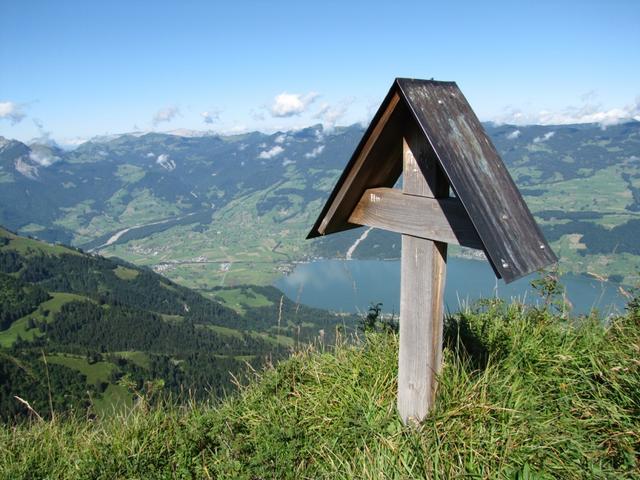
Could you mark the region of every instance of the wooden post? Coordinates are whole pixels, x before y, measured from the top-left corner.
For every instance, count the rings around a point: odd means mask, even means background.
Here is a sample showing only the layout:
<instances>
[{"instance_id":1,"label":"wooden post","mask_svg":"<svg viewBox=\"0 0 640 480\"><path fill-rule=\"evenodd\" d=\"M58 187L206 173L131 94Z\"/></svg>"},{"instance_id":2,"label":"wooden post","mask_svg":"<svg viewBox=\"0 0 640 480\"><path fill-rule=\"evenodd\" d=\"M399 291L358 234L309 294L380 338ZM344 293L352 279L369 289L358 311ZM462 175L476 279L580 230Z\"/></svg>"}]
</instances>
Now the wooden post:
<instances>
[{"instance_id":1,"label":"wooden post","mask_svg":"<svg viewBox=\"0 0 640 480\"><path fill-rule=\"evenodd\" d=\"M447 244L403 234L402 239L401 266L400 338L398 385L398 409L403 422L421 421L427 414L434 402L437 385L436 376L440 370L442 358L443 299L446 270ZM448 197L449 184L433 155L432 150L421 132L416 131L407 134L403 140L403 193L434 198Z\"/></svg>"},{"instance_id":2,"label":"wooden post","mask_svg":"<svg viewBox=\"0 0 640 480\"><path fill-rule=\"evenodd\" d=\"M433 406L442 359L443 295L446 271L447 244L451 243L483 250L497 275L508 283L557 261L505 166L479 120L455 83L397 78L329 197L307 238L344 231L362 224L399 233L402 237L399 371L398 376L398 409L403 422L422 420ZM391 188L402 171L404 181L402 192ZM448 198L450 185L456 192L455 198Z\"/></svg>"}]
</instances>

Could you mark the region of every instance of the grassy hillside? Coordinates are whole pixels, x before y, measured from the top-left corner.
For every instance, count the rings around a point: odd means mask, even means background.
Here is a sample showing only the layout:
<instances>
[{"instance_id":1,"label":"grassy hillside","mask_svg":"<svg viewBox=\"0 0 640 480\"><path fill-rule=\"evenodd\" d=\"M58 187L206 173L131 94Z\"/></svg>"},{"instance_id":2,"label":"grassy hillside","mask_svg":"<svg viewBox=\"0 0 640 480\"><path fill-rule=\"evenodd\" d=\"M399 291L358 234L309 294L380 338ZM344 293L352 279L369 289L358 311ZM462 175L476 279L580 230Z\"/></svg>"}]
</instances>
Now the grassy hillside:
<instances>
[{"instance_id":1,"label":"grassy hillside","mask_svg":"<svg viewBox=\"0 0 640 480\"><path fill-rule=\"evenodd\" d=\"M50 417L59 412L105 415L115 407L130 405L135 397L119 384L123 380L134 383L141 391L161 381L164 393L178 396L187 390L194 398L203 398L233 389L232 375L241 376L250 362L255 368L265 361L284 357L295 347L316 337L323 331L333 332L335 325L353 321L318 309L297 305L273 287L244 287L209 290L206 297L179 285L153 272L116 259L107 259L78 250L22 237L0 228L0 357L0 421L18 421L28 415L28 408L14 396L29 400L32 407ZM61 386L49 399L50 383Z\"/></svg>"},{"instance_id":2,"label":"grassy hillside","mask_svg":"<svg viewBox=\"0 0 640 480\"><path fill-rule=\"evenodd\" d=\"M554 478L640 478L640 304L635 300L626 316L605 321L596 317L566 320L542 310L490 300L447 320L444 361L436 407L419 427L403 427L395 410L397 338L394 334L371 333L357 345L340 344L331 354L318 349L299 354L257 377L237 394L217 406L151 407L142 398L130 414L93 422L79 420L35 421L28 425L0 429L0 476L7 478L232 478L236 479L467 478L539 479Z\"/></svg>"}]
</instances>

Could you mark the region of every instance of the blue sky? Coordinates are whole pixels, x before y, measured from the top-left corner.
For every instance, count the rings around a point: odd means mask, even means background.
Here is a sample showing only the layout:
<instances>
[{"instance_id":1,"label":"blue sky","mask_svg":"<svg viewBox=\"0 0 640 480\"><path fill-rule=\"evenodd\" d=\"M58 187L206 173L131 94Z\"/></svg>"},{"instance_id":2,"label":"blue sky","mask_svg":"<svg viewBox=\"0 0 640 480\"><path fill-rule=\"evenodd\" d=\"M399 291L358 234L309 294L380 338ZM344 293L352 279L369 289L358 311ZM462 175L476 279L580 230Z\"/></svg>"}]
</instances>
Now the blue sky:
<instances>
[{"instance_id":1,"label":"blue sky","mask_svg":"<svg viewBox=\"0 0 640 480\"><path fill-rule=\"evenodd\" d=\"M600 121L605 124L640 115L640 1L567 1L349 2L264 2L62 1L0 0L0 135L27 140L46 134L63 143L96 135L137 130L209 129L222 132L295 128L321 122L328 126L367 121L396 76L456 80L481 119L520 123L565 123L575 121Z\"/></svg>"}]
</instances>

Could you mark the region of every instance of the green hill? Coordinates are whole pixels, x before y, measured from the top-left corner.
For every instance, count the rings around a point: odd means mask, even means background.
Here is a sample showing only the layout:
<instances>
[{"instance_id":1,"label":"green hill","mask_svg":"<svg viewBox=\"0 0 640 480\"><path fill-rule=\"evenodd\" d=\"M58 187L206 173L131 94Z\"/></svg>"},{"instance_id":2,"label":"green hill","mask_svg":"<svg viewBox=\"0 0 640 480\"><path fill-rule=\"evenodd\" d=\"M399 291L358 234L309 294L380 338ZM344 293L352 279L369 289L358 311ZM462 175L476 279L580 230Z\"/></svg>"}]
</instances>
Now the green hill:
<instances>
[{"instance_id":1,"label":"green hill","mask_svg":"<svg viewBox=\"0 0 640 480\"><path fill-rule=\"evenodd\" d=\"M148 270L117 259L108 259L79 250L22 237L0 227L0 417L0 421L12 421L25 417L29 409L14 397L26 399L36 411L51 416L56 412L75 412L80 415L102 415L131 404L135 397L120 384L132 383L141 391L163 384L163 393L186 401L220 395L234 388L233 375L241 377L249 363L254 367L285 357L297 346L310 341L326 330L328 341L337 324L353 324L353 319L295 304L273 287L243 286L231 289L213 289L204 296Z\"/></svg>"},{"instance_id":2,"label":"green hill","mask_svg":"<svg viewBox=\"0 0 640 480\"><path fill-rule=\"evenodd\" d=\"M340 343L331 354L318 349L305 351L259 375L235 395L216 406L197 404L180 408L169 404L150 406L142 397L130 413L93 422L78 419L43 421L0 430L0 476L13 479L32 478L232 478L236 479L471 478L539 479L566 478L640 478L640 303L638 297L630 303L628 315L604 321L596 317L566 320L542 310L491 300L451 317L446 324L444 362L435 410L418 426L403 427L395 410L397 342L396 334L370 333L356 345Z\"/></svg>"}]
</instances>

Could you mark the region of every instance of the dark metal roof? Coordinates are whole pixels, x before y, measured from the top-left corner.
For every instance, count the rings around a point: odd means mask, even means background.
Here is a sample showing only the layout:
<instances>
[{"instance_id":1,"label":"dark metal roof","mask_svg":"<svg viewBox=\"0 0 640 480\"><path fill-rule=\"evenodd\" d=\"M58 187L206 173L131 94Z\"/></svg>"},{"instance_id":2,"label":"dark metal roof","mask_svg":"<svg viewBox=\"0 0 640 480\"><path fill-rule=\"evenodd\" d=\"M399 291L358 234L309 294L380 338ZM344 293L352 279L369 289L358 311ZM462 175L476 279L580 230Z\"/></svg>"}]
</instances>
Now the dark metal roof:
<instances>
[{"instance_id":1,"label":"dark metal roof","mask_svg":"<svg viewBox=\"0 0 640 480\"><path fill-rule=\"evenodd\" d=\"M358 227L346 221L367 188L391 187L400 175L402 167L402 134L416 124L424 134L431 146L456 195L460 200L475 227L496 275L509 282L556 262L557 258L546 241L490 139L456 83L410 79L396 79L340 178L307 238Z\"/></svg>"}]
</instances>

